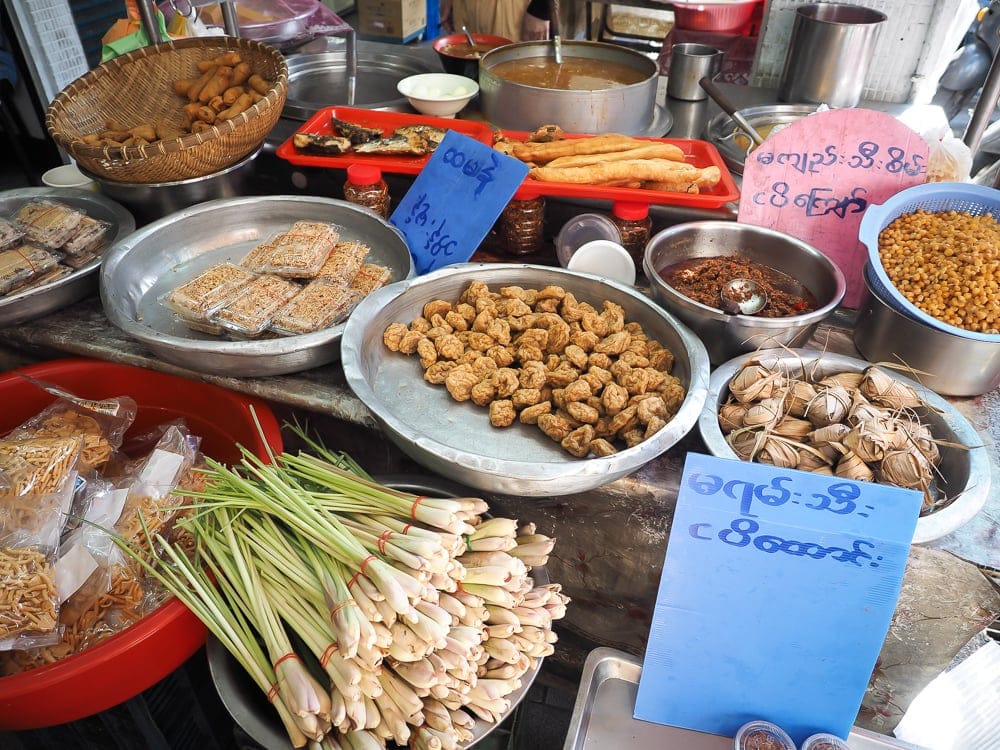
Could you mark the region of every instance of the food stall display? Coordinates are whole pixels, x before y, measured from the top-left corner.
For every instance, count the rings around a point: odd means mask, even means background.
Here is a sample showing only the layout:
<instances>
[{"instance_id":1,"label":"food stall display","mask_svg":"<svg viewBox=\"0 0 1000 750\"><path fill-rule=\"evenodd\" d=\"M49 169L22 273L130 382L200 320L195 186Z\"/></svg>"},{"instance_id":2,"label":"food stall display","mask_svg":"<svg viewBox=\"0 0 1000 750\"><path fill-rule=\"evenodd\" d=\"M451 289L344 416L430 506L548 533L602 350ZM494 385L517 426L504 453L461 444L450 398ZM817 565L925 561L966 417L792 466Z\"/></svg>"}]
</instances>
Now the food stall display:
<instances>
[{"instance_id":1,"label":"food stall display","mask_svg":"<svg viewBox=\"0 0 1000 750\"><path fill-rule=\"evenodd\" d=\"M258 706L279 746L343 740L343 747L467 747L508 719L541 670L541 659L560 656L554 624L596 642L626 616L630 623L612 634L629 649L657 635L648 631L661 556L686 452L818 471L850 482L889 482L924 496L913 543L955 543L956 533L982 536L983 507L997 504L997 463L976 427L907 365L843 357L815 339L829 334L844 298L844 279L824 267L819 287L783 252L739 263L748 236L708 235L707 223L749 227L730 220L740 195L736 172L751 146L716 122L717 140L658 137L670 128L654 98L656 76L625 54L634 70L611 71L622 56L608 45L583 44L577 78L588 78L597 64L616 74L640 77L612 82L637 96L626 127L564 127L557 116L525 122L532 102L571 101L567 114L580 114L587 87L517 78L529 52L550 45L504 46L483 54L479 107L498 113L498 102L530 95L505 108L499 128L473 117L453 119L340 105L315 108L272 152L260 147L280 115L289 88L285 58L266 44L224 37L175 41L125 55L73 82L50 107L47 123L52 137L100 179L138 188L211 175L248 163L328 176L355 163L380 169L399 200L404 181L441 159L437 144L455 131L527 165L531 195L555 198L549 210L574 212L579 202L653 206L653 222L675 224L682 241L670 267L657 253L656 233L645 248L650 290L535 262L497 263L485 243L473 261L414 276L416 252L394 222L336 197L286 193L202 200L135 230L127 221L95 213L111 238L92 274L101 278L99 304L54 294L36 315L99 322L108 342L69 343L333 415L392 444L394 461L410 459L429 472L481 492L482 499L395 488L294 422L284 428L306 448L286 453L271 439L244 451L231 439L226 456L186 457L199 468L163 494L197 509L160 524L166 514L137 500L115 548L177 598L122 632L75 653L84 640L31 644L2 658L0 707L45 701L20 678L57 673L90 657L75 679L105 670L104 655L144 627L152 644L171 630L156 614L181 609L198 648L208 627L210 660L221 696L239 724L246 705ZM950 324L958 340L995 336L997 295L972 288L968 305L921 306L928 331ZM623 676L638 681L635 658L588 660L578 711L594 711L601 690ZM890 307L911 283L885 252L869 259ZM3 637L39 637L74 610L52 604L32 626L0 624ZM0 300L0 342L51 336L51 319L27 334ZM714 329L674 315L661 284L691 305L710 310ZM666 747L732 747L732 737L649 735ZM1 236L23 235L44 214L30 199ZM27 459L0 439L0 495L7 496L12 463ZM904 747L854 727L850 747ZM84 699L55 719L68 722L107 707ZM745 327L799 336L794 342L750 340ZM608 727L575 722L568 747ZM613 569L615 604L591 589ZM167 431L178 456L198 431ZM939 216L917 218L936 243L945 223ZM723 245L703 270L704 252L692 252L700 239ZM68 191L69 212L103 197ZM27 709L12 729L46 725ZM729 363L719 344L751 350ZM593 543L595 535L628 540L622 545ZM762 288L765 309L745 310ZM820 250L801 242L813 265ZM630 698L614 709L631 718Z\"/></svg>"}]
</instances>

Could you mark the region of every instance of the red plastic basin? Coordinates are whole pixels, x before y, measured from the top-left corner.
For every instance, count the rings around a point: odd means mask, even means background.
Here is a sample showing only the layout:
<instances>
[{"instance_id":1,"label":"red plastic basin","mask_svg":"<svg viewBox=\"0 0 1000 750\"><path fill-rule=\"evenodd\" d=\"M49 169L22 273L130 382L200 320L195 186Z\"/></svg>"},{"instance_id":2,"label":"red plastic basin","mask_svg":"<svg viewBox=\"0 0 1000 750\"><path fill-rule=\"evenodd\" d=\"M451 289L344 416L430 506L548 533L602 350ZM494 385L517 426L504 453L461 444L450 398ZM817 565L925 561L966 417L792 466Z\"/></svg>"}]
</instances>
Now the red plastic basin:
<instances>
[{"instance_id":1,"label":"red plastic basin","mask_svg":"<svg viewBox=\"0 0 1000 750\"><path fill-rule=\"evenodd\" d=\"M81 397L100 399L129 395L138 403L138 413L130 433L139 433L171 419L183 417L192 433L201 437L201 449L207 456L231 464L240 458L238 443L263 459L269 448L278 453L282 446L279 423L265 402L213 385L141 368L96 360L72 358L41 363L0 374L0 435L41 411L54 398L19 375L23 374L58 386ZM137 623L90 648L56 663L0 679L0 729L13 731L49 727L99 713L141 693L177 669L201 647L207 634L204 625L180 602L173 599ZM253 417L261 424L259 433Z\"/></svg>"},{"instance_id":2,"label":"red plastic basin","mask_svg":"<svg viewBox=\"0 0 1000 750\"><path fill-rule=\"evenodd\" d=\"M672 5L676 29L711 32L737 32L745 28L750 21L760 0L734 0L730 2L679 2Z\"/></svg>"}]
</instances>

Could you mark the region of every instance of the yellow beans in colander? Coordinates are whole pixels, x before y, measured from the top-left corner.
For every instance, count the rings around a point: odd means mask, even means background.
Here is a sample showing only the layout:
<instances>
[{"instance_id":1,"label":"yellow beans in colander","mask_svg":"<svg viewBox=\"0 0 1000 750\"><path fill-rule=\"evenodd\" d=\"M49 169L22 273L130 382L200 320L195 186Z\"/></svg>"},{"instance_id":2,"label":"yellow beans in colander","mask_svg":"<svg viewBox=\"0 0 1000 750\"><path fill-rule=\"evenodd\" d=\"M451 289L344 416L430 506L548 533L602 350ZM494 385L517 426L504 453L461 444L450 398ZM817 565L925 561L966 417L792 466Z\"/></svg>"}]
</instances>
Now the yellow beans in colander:
<instances>
[{"instance_id":1,"label":"yellow beans in colander","mask_svg":"<svg viewBox=\"0 0 1000 750\"><path fill-rule=\"evenodd\" d=\"M920 310L940 321L969 331L992 334L1000 333L1000 226L990 213L979 216L957 211L932 212L919 210L898 217L880 232L878 245L881 264L895 288Z\"/></svg>"}]
</instances>

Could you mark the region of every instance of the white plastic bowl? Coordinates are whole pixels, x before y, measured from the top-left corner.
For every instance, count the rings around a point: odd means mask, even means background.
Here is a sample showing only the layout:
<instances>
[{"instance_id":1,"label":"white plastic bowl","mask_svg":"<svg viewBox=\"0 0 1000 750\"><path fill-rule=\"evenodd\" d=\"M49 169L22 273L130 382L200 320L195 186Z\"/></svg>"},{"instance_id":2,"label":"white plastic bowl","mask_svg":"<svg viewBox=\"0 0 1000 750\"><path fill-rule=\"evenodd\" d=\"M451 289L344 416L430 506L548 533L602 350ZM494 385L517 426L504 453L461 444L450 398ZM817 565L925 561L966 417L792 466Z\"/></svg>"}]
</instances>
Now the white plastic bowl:
<instances>
[{"instance_id":1,"label":"white plastic bowl","mask_svg":"<svg viewBox=\"0 0 1000 750\"><path fill-rule=\"evenodd\" d=\"M479 84L473 79L458 75L446 73L427 73L409 76L398 82L397 89L419 113L440 117L453 117L465 107L479 91Z\"/></svg>"}]
</instances>

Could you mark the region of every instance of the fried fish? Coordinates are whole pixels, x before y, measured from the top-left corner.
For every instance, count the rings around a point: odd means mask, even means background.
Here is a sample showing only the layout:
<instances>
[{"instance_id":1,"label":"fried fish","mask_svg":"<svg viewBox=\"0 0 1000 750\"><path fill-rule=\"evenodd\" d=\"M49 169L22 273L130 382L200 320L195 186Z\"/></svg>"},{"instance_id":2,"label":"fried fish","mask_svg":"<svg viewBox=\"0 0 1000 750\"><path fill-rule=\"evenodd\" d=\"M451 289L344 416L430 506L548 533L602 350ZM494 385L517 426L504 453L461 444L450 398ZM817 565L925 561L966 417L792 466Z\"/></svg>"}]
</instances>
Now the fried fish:
<instances>
[{"instance_id":1,"label":"fried fish","mask_svg":"<svg viewBox=\"0 0 1000 750\"><path fill-rule=\"evenodd\" d=\"M416 135L426 140L428 144L428 151L433 151L441 142L445 136L447 131L444 129L422 124L416 124L398 127L394 132L394 135L405 135L403 136Z\"/></svg>"},{"instance_id":2,"label":"fried fish","mask_svg":"<svg viewBox=\"0 0 1000 750\"><path fill-rule=\"evenodd\" d=\"M357 145L376 140L382 138L384 133L381 129L373 128L369 128L333 117L331 117L331 126L338 135L348 138L352 144Z\"/></svg>"},{"instance_id":3,"label":"fried fish","mask_svg":"<svg viewBox=\"0 0 1000 750\"><path fill-rule=\"evenodd\" d=\"M304 153L324 155L338 155L347 153L352 150L352 142L346 137L331 136L309 133L296 133L293 137L293 144L296 149Z\"/></svg>"},{"instance_id":4,"label":"fried fish","mask_svg":"<svg viewBox=\"0 0 1000 750\"><path fill-rule=\"evenodd\" d=\"M423 156L431 152L433 147L428 139L416 134L401 134L397 132L389 137L380 139L356 146L355 153L364 154L401 155Z\"/></svg>"}]
</instances>

